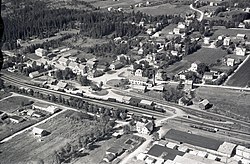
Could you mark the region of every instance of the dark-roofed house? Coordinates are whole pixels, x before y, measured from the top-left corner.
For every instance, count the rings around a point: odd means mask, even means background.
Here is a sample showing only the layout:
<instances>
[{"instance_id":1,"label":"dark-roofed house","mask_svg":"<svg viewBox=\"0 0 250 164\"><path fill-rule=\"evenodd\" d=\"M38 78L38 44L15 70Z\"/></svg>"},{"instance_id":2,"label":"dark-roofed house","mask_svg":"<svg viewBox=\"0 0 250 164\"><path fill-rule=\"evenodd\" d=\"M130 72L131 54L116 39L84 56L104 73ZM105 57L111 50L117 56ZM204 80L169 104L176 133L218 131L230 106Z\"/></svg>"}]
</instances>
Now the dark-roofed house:
<instances>
[{"instance_id":1,"label":"dark-roofed house","mask_svg":"<svg viewBox=\"0 0 250 164\"><path fill-rule=\"evenodd\" d=\"M117 146L118 147L110 147L106 152L106 154L113 154L115 157L123 153L124 151L125 150L121 147Z\"/></svg>"},{"instance_id":2,"label":"dark-roofed house","mask_svg":"<svg viewBox=\"0 0 250 164\"><path fill-rule=\"evenodd\" d=\"M104 158L103 157L103 161L107 162L108 163L109 163L115 159L117 157L115 155L110 153L111 154L106 154Z\"/></svg>"},{"instance_id":3,"label":"dark-roofed house","mask_svg":"<svg viewBox=\"0 0 250 164\"><path fill-rule=\"evenodd\" d=\"M129 104L134 106L138 106L141 100L142 99L138 99L133 97L131 99L130 97Z\"/></svg>"},{"instance_id":4,"label":"dark-roofed house","mask_svg":"<svg viewBox=\"0 0 250 164\"><path fill-rule=\"evenodd\" d=\"M174 160L177 155L182 156L186 153L179 151L175 149L171 149L167 147L156 144L152 146L150 150L149 150L147 154L150 156L159 158L162 158L166 160Z\"/></svg>"},{"instance_id":5,"label":"dark-roofed house","mask_svg":"<svg viewBox=\"0 0 250 164\"><path fill-rule=\"evenodd\" d=\"M19 123L24 121L24 119L22 117L14 115L9 116L7 117L9 118L11 122L15 123Z\"/></svg>"},{"instance_id":6,"label":"dark-roofed house","mask_svg":"<svg viewBox=\"0 0 250 164\"><path fill-rule=\"evenodd\" d=\"M119 69L123 67L123 64L121 62L117 61L115 62L111 64L110 63L110 68L111 70L115 70Z\"/></svg>"},{"instance_id":7,"label":"dark-roofed house","mask_svg":"<svg viewBox=\"0 0 250 164\"><path fill-rule=\"evenodd\" d=\"M202 100L199 104L199 108L203 110L208 109L210 106L210 104L208 100L206 99Z\"/></svg>"}]
</instances>

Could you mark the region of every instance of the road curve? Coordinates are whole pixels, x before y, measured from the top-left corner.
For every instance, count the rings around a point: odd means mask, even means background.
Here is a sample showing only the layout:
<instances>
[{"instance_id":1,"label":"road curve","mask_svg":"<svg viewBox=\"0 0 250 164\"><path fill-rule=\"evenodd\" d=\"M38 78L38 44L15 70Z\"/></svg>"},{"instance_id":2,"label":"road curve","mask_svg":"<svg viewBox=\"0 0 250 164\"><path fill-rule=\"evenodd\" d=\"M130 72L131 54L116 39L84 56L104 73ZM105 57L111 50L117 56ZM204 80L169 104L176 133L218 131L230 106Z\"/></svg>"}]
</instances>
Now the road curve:
<instances>
[{"instance_id":1,"label":"road curve","mask_svg":"<svg viewBox=\"0 0 250 164\"><path fill-rule=\"evenodd\" d=\"M204 16L204 12L202 12L202 11L197 9L193 7L193 4L190 4L189 8L190 6L190 10L191 9L195 11L200 13L200 17L198 18L196 19L201 22L203 20Z\"/></svg>"}]
</instances>

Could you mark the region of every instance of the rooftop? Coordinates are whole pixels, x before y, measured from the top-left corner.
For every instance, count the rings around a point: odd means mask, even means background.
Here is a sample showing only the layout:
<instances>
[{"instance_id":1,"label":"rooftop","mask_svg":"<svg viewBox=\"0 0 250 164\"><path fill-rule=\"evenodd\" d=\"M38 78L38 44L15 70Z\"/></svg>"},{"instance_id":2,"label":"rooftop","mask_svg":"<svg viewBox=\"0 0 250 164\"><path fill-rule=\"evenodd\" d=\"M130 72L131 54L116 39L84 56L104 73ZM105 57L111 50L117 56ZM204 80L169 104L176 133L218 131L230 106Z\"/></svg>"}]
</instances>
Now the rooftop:
<instances>
[{"instance_id":1,"label":"rooftop","mask_svg":"<svg viewBox=\"0 0 250 164\"><path fill-rule=\"evenodd\" d=\"M221 145L220 146L217 151L228 155L231 155L236 146L237 145L232 143L226 142L225 142Z\"/></svg>"},{"instance_id":2,"label":"rooftop","mask_svg":"<svg viewBox=\"0 0 250 164\"><path fill-rule=\"evenodd\" d=\"M217 151L221 144L223 144L223 141L216 140L211 138L205 137L199 135L191 134L186 132L178 131L180 130L170 129L165 136L166 139L169 139L184 143L186 143L194 146L198 146L200 147L209 149Z\"/></svg>"},{"instance_id":3,"label":"rooftop","mask_svg":"<svg viewBox=\"0 0 250 164\"><path fill-rule=\"evenodd\" d=\"M162 156L163 152L165 154L162 158L166 160L171 159L169 160L174 160L174 158L178 155L183 156L184 154L184 153L177 150L168 148L160 145L155 144L155 145L152 146L150 150L149 150L147 154L157 157L158 157Z\"/></svg>"},{"instance_id":4,"label":"rooftop","mask_svg":"<svg viewBox=\"0 0 250 164\"><path fill-rule=\"evenodd\" d=\"M141 99L140 104L143 104L151 106L153 105L153 101L143 100L142 101Z\"/></svg>"}]
</instances>

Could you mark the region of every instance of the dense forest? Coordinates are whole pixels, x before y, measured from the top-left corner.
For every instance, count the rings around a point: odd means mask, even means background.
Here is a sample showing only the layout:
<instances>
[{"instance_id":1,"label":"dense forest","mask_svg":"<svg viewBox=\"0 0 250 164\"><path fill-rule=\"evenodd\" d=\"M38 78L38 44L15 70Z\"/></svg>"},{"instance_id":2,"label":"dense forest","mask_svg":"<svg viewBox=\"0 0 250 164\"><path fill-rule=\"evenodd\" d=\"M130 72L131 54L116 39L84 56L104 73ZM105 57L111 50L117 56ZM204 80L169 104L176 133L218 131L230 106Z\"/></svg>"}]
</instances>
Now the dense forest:
<instances>
[{"instance_id":1,"label":"dense forest","mask_svg":"<svg viewBox=\"0 0 250 164\"><path fill-rule=\"evenodd\" d=\"M91 11L71 9L61 8L52 10L47 8L46 4L39 1L35 1L27 5L22 7L17 7L14 11L3 17L5 25L5 31L3 39L3 43L8 43L12 45L11 47L17 47L12 44L16 44L16 39L26 39L35 36L42 38L48 37L52 35L56 32L61 30L65 30L75 28L79 28L82 35L95 38L100 38L104 36L112 33L116 36L127 36L131 37L139 34L144 28L139 27L131 23L133 22L138 23L143 20L146 24L147 22L154 23L161 22L163 26L168 24L169 20L174 17L166 15L155 17L144 14L139 12L135 13L111 12L95 11ZM178 20L178 17L176 17L172 20Z\"/></svg>"}]
</instances>

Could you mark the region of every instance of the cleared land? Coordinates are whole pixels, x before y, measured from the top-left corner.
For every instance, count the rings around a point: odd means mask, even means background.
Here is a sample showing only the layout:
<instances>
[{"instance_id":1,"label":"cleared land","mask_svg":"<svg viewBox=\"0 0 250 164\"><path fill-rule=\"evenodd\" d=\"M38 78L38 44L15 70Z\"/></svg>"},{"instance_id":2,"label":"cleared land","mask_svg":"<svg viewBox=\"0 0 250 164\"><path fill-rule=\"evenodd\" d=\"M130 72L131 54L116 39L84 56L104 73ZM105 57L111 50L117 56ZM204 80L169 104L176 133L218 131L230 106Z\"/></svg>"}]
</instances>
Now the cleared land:
<instances>
[{"instance_id":1,"label":"cleared land","mask_svg":"<svg viewBox=\"0 0 250 164\"><path fill-rule=\"evenodd\" d=\"M239 68L235 74L231 77L230 78L227 82L226 85L231 86L241 87L245 87L250 84L250 58L248 58L246 62Z\"/></svg>"},{"instance_id":2,"label":"cleared land","mask_svg":"<svg viewBox=\"0 0 250 164\"><path fill-rule=\"evenodd\" d=\"M217 49L207 48L203 48L194 53L184 57L184 60L186 60L192 63L196 61L199 61L203 63L210 64L216 63L218 59L220 59L226 56L227 54L227 52L219 48Z\"/></svg>"},{"instance_id":3,"label":"cleared land","mask_svg":"<svg viewBox=\"0 0 250 164\"><path fill-rule=\"evenodd\" d=\"M242 92L234 90L225 89L219 88L211 88L201 87L196 90L197 94L197 96L205 99L205 98L209 100L213 105L212 109L209 110L214 111L216 111L215 112L230 116L241 116L241 118L246 117L250 118L250 109L249 111L250 105L250 93L248 92Z\"/></svg>"},{"instance_id":4,"label":"cleared land","mask_svg":"<svg viewBox=\"0 0 250 164\"><path fill-rule=\"evenodd\" d=\"M158 6L154 6L139 8L135 8L134 11L138 11L155 16L159 15L170 14L184 14L188 13L193 12L189 7L188 5L173 5L169 3L165 4L159 5Z\"/></svg>"}]
</instances>

